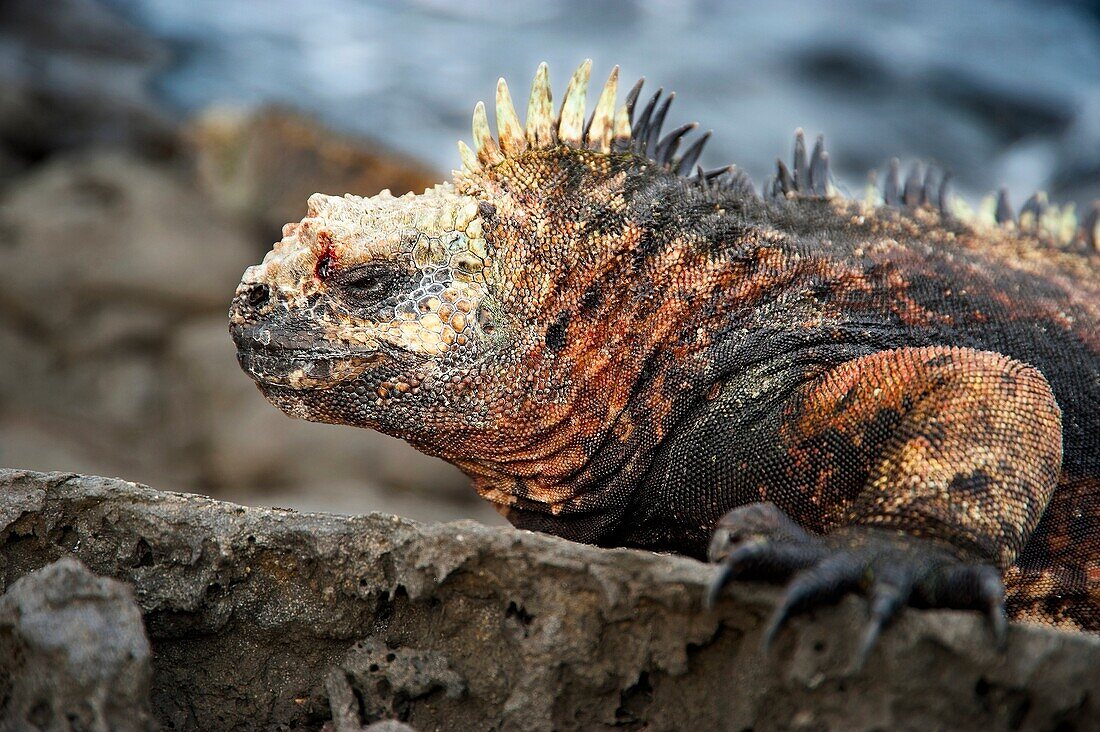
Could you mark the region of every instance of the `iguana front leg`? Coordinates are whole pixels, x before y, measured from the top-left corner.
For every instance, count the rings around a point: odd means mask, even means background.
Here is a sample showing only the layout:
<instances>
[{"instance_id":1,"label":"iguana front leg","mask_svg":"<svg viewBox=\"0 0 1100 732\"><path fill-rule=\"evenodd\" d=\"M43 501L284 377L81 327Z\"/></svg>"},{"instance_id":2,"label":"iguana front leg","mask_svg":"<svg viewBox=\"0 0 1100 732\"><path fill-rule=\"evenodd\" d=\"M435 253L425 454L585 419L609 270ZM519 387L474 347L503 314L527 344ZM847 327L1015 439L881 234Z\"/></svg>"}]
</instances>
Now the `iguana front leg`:
<instances>
[{"instance_id":1,"label":"iguana front leg","mask_svg":"<svg viewBox=\"0 0 1100 732\"><path fill-rule=\"evenodd\" d=\"M997 353L958 348L932 347L885 351L844 363L803 387L788 404L780 433L790 470L774 492L775 503L756 503L734 509L719 522L709 556L723 565L711 596L734 576L791 582L768 632L772 635L791 614L857 590L869 595L872 619L863 648L868 650L882 627L906 604L986 608L995 619L995 628L1003 628L1002 571L1011 565L1038 522L1058 481L1062 445L1061 414L1046 379L1036 369Z\"/></svg>"}]
</instances>

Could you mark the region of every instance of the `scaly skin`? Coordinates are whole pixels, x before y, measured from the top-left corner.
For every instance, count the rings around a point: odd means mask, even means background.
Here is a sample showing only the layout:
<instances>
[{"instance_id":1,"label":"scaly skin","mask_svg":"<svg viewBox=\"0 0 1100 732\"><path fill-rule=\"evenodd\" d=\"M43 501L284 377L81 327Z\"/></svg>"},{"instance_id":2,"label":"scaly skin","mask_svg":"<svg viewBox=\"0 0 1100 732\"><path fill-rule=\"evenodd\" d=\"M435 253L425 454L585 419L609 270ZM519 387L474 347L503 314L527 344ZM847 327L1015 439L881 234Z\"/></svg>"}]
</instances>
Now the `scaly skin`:
<instances>
[{"instance_id":1,"label":"scaly skin","mask_svg":"<svg viewBox=\"0 0 1100 732\"><path fill-rule=\"evenodd\" d=\"M526 129L519 127L506 86L497 87L498 140L492 138L481 104L474 114L475 153L461 145L465 169L421 196L311 197L307 219L284 228L284 238L260 265L248 269L232 303L231 328L242 364L268 399L293 417L381 429L458 465L513 524L585 542L709 555L724 566L714 591L735 575L791 582L772 629L792 613L855 589L870 596L872 621L865 646L905 604L982 608L998 622L1005 597L1011 618L1100 630L1100 263L1095 212L1076 230L1064 214L1033 199L1017 222L1002 197L994 222L965 216L934 178L888 179L885 206L834 196L820 144L808 159L799 134L793 172L782 165L761 199L736 171L687 177L699 148L677 155L679 132L657 139L667 107L652 103L632 122L635 91L616 112L614 72L587 127L583 109L588 63L573 76L560 115L552 118L545 66L536 77Z\"/></svg>"}]
</instances>

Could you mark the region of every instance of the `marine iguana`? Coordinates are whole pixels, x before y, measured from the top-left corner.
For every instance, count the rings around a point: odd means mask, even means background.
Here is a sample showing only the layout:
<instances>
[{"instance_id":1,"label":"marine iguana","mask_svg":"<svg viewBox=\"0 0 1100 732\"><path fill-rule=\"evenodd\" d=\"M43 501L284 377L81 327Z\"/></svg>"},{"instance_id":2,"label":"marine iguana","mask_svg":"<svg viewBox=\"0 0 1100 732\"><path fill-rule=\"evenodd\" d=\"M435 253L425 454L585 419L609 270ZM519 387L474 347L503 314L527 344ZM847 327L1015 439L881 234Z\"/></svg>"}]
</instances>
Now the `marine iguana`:
<instances>
[{"instance_id":1,"label":"marine iguana","mask_svg":"<svg viewBox=\"0 0 1100 732\"><path fill-rule=\"evenodd\" d=\"M259 265L248 268L231 304L230 326L240 363L270 401L292 417L380 429L457 465L512 524L582 542L676 552L720 562L713 594L735 576L788 583L766 638L792 614L856 591L870 598L864 651L905 604L983 609L1001 637L1008 617L1096 631L1100 622L1100 204L1081 223L1037 194L1015 215L1004 194L984 220L946 192L946 175L916 169L903 183L893 163L881 195L858 201L837 194L821 137L810 154L799 131L791 168L781 162L760 196L736 166L705 172L696 164L710 132L685 145L692 124L661 134L673 95L659 90L636 113L641 81L617 107L617 66L588 118L584 109L591 63L576 70L555 116L545 63L535 75L525 125L520 123L503 78L496 88L497 137L493 138L482 102L473 111L473 150L459 142L462 171L421 195L311 196L306 219L284 226L282 239Z\"/></svg>"}]
</instances>

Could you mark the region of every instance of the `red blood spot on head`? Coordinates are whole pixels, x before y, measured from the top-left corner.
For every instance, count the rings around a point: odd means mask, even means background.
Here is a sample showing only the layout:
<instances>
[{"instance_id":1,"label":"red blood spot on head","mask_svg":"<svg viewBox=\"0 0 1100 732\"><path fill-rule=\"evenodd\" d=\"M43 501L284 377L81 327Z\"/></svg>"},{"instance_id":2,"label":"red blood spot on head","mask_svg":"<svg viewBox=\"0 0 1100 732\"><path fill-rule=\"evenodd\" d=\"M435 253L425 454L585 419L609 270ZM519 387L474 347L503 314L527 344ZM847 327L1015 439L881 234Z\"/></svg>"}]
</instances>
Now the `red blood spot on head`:
<instances>
[{"instance_id":1,"label":"red blood spot on head","mask_svg":"<svg viewBox=\"0 0 1100 732\"><path fill-rule=\"evenodd\" d=\"M326 280L330 276L336 257L331 236L327 231L318 232L318 239L324 248L315 265L315 276L322 280Z\"/></svg>"}]
</instances>

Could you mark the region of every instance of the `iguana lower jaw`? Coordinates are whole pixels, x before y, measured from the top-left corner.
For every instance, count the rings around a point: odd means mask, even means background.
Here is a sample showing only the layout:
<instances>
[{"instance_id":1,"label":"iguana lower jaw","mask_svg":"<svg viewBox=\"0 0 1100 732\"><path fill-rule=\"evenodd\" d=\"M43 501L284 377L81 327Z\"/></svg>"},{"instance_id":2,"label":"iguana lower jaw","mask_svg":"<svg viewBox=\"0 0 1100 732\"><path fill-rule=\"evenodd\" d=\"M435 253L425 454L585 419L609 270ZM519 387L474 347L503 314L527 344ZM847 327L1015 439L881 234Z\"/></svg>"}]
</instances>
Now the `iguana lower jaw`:
<instances>
[{"instance_id":1,"label":"iguana lower jaw","mask_svg":"<svg viewBox=\"0 0 1100 732\"><path fill-rule=\"evenodd\" d=\"M389 372L414 367L424 359L388 343L374 341L364 344L326 342L324 334L307 325L297 323L276 310L274 317L256 321L254 316L245 315L235 300L230 332L236 346L238 362L243 370L259 385L277 386L300 390L324 389L352 380L383 382ZM252 287L244 287L244 299L251 297Z\"/></svg>"},{"instance_id":2,"label":"iguana lower jaw","mask_svg":"<svg viewBox=\"0 0 1100 732\"><path fill-rule=\"evenodd\" d=\"M380 351L374 351L364 354L316 351L286 352L272 352L260 349L243 348L238 350L238 361L245 372L260 385L281 386L299 390L308 390L329 388L338 383L359 378L373 367L380 365L389 360L386 354Z\"/></svg>"},{"instance_id":3,"label":"iguana lower jaw","mask_svg":"<svg viewBox=\"0 0 1100 732\"><path fill-rule=\"evenodd\" d=\"M330 339L326 333L300 321L277 306L264 316L249 313L238 297L234 302L230 331L236 345L238 363L269 401L290 416L315 421L368 427L407 436L417 422L410 414L418 411L411 403L431 388L429 382L435 377L436 367L423 356L388 342L370 339L366 345ZM319 303L316 310L324 312Z\"/></svg>"}]
</instances>

